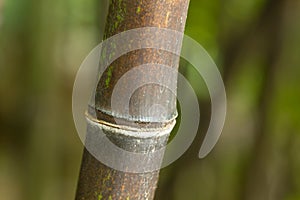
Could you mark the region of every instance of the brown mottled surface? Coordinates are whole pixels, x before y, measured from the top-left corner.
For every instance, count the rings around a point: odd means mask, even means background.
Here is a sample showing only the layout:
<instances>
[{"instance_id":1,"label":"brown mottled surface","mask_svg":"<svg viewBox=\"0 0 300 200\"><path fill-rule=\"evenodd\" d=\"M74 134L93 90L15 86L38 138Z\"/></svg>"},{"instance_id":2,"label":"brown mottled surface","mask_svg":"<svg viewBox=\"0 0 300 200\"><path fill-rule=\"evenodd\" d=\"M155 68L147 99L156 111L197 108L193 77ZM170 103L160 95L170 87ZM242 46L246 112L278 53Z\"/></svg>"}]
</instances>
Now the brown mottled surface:
<instances>
[{"instance_id":1,"label":"brown mottled surface","mask_svg":"<svg viewBox=\"0 0 300 200\"><path fill-rule=\"evenodd\" d=\"M155 190L159 172L143 173L135 174L118 171L104 165L97 160L85 149L83 157L76 198L78 200L150 200L154 198ZM155 27L166 28L183 32L184 30L189 0L111 0L110 3L104 39L126 30L143 27ZM107 121L114 117L118 117L122 118L122 113L114 112L114 116L110 116L101 111L107 111L111 112L111 95L115 85L121 76L126 72L133 68L142 64L151 63L162 64L177 69L179 60L178 56L168 52L154 49L143 49L130 52L122 56L113 62L104 73L97 86L95 104L97 118L104 121ZM145 108L154 103L164 105L167 109L167 114L165 118L155 124L155 128L159 129L172 121L176 112L176 98L167 89L161 95L157 95L160 91L161 87L157 85L148 85L138 89L131 98L130 105L130 114L134 116L140 123L152 124L151 120L145 119L146 113ZM145 76L155 76L161 78L170 79L171 83L176 87L177 82L175 78L166 77L153 67L152 71ZM126 93L127 84L134 84L137 78L142 78L142 76L137 76L124 85L124 93ZM124 123L127 125L134 119L126 118ZM112 52L107 52L102 59L105 59ZM155 37L160 37L160 35L155 35ZM139 37L143 38L143 34Z\"/></svg>"},{"instance_id":2,"label":"brown mottled surface","mask_svg":"<svg viewBox=\"0 0 300 200\"><path fill-rule=\"evenodd\" d=\"M106 166L93 157L85 148L84 153L82 161L81 173L79 179L78 188L76 196L76 200L116 200L140 200L153 199L159 172L157 171L149 173L127 173L118 171Z\"/></svg>"},{"instance_id":3,"label":"brown mottled surface","mask_svg":"<svg viewBox=\"0 0 300 200\"><path fill-rule=\"evenodd\" d=\"M138 1L126 0L111 0L105 33L105 38L107 38L124 31L136 28L147 27L155 27L166 28L182 32L183 33L187 14L188 0L142 0ZM140 65L149 63L160 64L178 69L179 57L169 52L155 49L140 49L128 53L120 57L111 64L104 73L99 82L95 99L96 105L96 109L102 111L111 111L111 97L113 89L120 77L133 68ZM171 120L176 114L176 98L169 90L165 90L161 93L161 87L157 85L151 84L140 88L131 96L129 108L130 113L134 118L144 122L152 122L146 117L147 108L154 104L159 104L163 106L168 114L161 122L165 122ZM173 79L160 73L153 65L146 75L143 72L127 81L123 86L125 94L128 86L135 83L144 76L152 76L158 79L169 79L171 85L177 86L177 78ZM120 111L114 111L114 117L129 118ZM113 50L109 51L105 51L103 58L107 58L114 54ZM159 32L153 37L160 38L161 42L164 41ZM146 36L142 34L138 36L143 40ZM102 119L102 114L97 117ZM182 48L179 44L177 48Z\"/></svg>"}]
</instances>

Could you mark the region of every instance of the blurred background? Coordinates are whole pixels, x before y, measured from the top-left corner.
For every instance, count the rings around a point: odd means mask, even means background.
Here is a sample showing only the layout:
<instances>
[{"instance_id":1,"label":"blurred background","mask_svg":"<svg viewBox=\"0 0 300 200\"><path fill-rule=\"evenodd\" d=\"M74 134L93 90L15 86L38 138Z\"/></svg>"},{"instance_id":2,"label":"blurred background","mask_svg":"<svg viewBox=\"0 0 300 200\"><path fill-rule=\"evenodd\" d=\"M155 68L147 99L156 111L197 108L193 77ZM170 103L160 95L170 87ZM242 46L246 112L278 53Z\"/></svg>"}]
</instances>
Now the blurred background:
<instances>
[{"instance_id":1,"label":"blurred background","mask_svg":"<svg viewBox=\"0 0 300 200\"><path fill-rule=\"evenodd\" d=\"M300 68L300 0L191 0L186 29L186 34L198 41L211 55L219 67L225 83L228 100L227 120L221 137L216 147L209 156L201 160L197 157L203 135L207 129L210 117L210 100L205 84L188 63L181 61L180 69L192 83L200 101L201 121L198 135L193 144L183 156L172 165L162 170L156 196L156 200L300 200L300 92L299 88ZM77 134L73 123L71 107L72 89L76 73L81 63L90 50L100 42L103 34L107 5L107 1L95 0L0 0L0 200L59 200L74 199L83 146Z\"/></svg>"}]
</instances>

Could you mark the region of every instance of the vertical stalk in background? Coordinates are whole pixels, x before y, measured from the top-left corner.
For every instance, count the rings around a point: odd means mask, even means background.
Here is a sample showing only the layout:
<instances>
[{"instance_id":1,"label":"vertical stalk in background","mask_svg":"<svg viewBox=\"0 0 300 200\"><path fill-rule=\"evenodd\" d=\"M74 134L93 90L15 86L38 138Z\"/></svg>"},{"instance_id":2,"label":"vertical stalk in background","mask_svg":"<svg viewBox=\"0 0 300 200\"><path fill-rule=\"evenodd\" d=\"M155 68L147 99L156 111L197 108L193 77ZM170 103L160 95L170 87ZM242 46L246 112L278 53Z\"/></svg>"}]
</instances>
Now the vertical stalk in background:
<instances>
[{"instance_id":1,"label":"vertical stalk in background","mask_svg":"<svg viewBox=\"0 0 300 200\"><path fill-rule=\"evenodd\" d=\"M137 153L145 153L145 159L156 159L155 162L161 162L163 155L153 158L147 157L147 152L152 152L164 146L167 142L169 134L161 136L158 135L168 127L170 133L175 123L175 118L177 114L176 107L176 98L169 90L162 90L162 86L154 84L144 86L137 89L131 97L129 106L130 116L124 114L123 110L114 110L111 106L111 99L114 88L118 81L125 73L138 66L149 63L154 66L158 64L170 67L174 69L178 69L179 57L169 52L155 49L138 49L130 52L118 58L106 69L97 86L95 98L95 105L90 105L88 112L89 117L98 124L111 141L124 150ZM140 173L130 173L116 170L103 164L91 155L85 147L76 196L77 200L86 199L109 199L132 200L153 199L157 183L159 171ZM144 27L151 27L166 28L182 32L184 31L189 1L185 0L111 0L109 4L109 10L106 23L104 38L105 39L127 30ZM162 73L162 71L154 67L146 72L145 76L158 77L166 79L170 79L170 85L177 86L177 78L171 78ZM148 128L157 133L156 137L144 139L143 137L139 138L129 136L125 133L134 130L139 133L142 132L141 127L143 125L143 133ZM126 95L129 91L125 89L131 84L135 84L137 80L143 78L142 76L136 76L127 82L123 87L122 93ZM94 128L92 124L88 122L88 128L86 141L86 145L93 142L90 136L93 134ZM114 50L107 51L102 51L101 58L104 59L112 55ZM154 116L161 116L158 118L149 117L149 108L153 108ZM159 104L164 106L165 110L150 106ZM140 35L139 41L143 41L143 35ZM166 36L155 35L155 37L164 37ZM141 163L132 163L138 166Z\"/></svg>"}]
</instances>

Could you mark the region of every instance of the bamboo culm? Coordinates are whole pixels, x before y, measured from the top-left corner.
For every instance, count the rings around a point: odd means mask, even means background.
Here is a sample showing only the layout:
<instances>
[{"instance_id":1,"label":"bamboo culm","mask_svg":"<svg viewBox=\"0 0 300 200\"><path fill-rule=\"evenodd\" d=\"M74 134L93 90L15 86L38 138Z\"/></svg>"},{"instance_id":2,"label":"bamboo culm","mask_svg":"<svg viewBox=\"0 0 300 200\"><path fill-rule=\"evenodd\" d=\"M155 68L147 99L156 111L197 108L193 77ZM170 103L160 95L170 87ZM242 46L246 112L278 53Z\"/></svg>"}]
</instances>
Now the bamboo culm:
<instances>
[{"instance_id":1,"label":"bamboo culm","mask_svg":"<svg viewBox=\"0 0 300 200\"><path fill-rule=\"evenodd\" d=\"M170 91L166 90L162 93L161 86L154 84L139 88L131 97L129 107L131 116L124 116L121 110L113 110L111 103L112 94L115 86L120 78L127 72L140 65L152 63L159 64L170 67L177 70L179 63L179 56L166 51L154 49L139 49L125 54L117 59L105 70L96 87L95 101L95 105L90 106L87 112L89 117L93 123L88 121L87 136L85 145L89 145L89 141L93 141L93 135L95 131L95 126L101 127L109 139L115 144L126 151L147 153L159 149L167 144L169 134L175 123L176 112L176 97ZM75 200L152 200L154 197L160 170L142 173L133 173L116 170L100 162L85 147L83 155ZM185 23L187 15L189 0L110 0L108 15L106 21L104 39L108 38L122 32L133 29L145 27L152 27L165 28L181 32L184 32ZM168 134L163 134L161 137L145 138L128 137L124 132L134 129L134 130L139 131L140 126L149 127L159 135L162 130L166 130L166 127L171 127ZM157 114L164 111L164 117L154 120L148 117L147 109L154 104L161 104L165 105L166 110L156 110ZM145 72L147 76L155 76L168 79L161 71L154 68ZM127 89L129 84L135 84L136 79L143 77L137 76L122 86L124 94L128 93ZM163 153L155 158L149 156L148 160L157 160L158 164L163 159ZM177 78L170 79L172 85L177 86ZM104 58L108 54L113 52L105 52ZM119 119L117 124L115 119ZM138 165L141 163L132 163ZM143 38L143 34L139 37Z\"/></svg>"}]
</instances>

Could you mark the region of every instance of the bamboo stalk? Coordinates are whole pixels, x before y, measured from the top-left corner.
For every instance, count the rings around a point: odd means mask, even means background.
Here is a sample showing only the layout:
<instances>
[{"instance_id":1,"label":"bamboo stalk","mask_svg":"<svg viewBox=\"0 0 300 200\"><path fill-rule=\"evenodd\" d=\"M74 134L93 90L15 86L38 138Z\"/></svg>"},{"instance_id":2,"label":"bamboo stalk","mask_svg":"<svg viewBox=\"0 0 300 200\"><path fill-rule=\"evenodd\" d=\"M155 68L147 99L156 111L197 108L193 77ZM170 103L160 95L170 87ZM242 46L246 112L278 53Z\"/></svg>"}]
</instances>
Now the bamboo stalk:
<instances>
[{"instance_id":1,"label":"bamboo stalk","mask_svg":"<svg viewBox=\"0 0 300 200\"><path fill-rule=\"evenodd\" d=\"M131 98L129 107L131 115L125 115L122 110L114 110L111 105L112 95L115 86L120 78L127 72L138 66L148 63L152 63L164 65L178 70L179 57L169 52L153 49L140 49L128 53L120 57L109 66L101 77L97 86L95 100L95 106L89 106L88 114L91 120L88 125L86 144L93 141L94 126L99 126L113 143L127 151L140 153L141 152L145 153L145 159L147 164L156 163L160 163L163 157L163 153L154 158L146 153L157 150L166 145L170 133L175 123L175 119L177 114L176 107L176 98L170 91L166 90L162 91L161 86L155 84L140 88L135 92ZM87 199L140 200L153 199L159 175L159 170L141 173L135 173L119 171L103 164L99 161L85 148L84 150L76 197L77 200ZM109 9L104 36L105 39L127 30L144 27L153 27L166 28L182 32L184 31L189 1L187 0L111 0L109 4ZM172 78L168 77L155 67L145 71L146 76L158 77L169 80L170 84L176 87L177 83L177 78ZM133 129L138 132L142 125L143 131L150 129L158 134L154 137L146 138L140 138L129 136L125 134ZM154 103L164 105L165 110L155 109L155 116L164 116L153 120L147 111ZM130 84L135 84L135 81L144 77L136 76L122 86L122 93L126 94ZM133 161L132 165L142 165ZM167 134L159 134L162 132L167 130ZM106 52L105 57L112 52ZM140 35L141 39L146 36Z\"/></svg>"}]
</instances>

